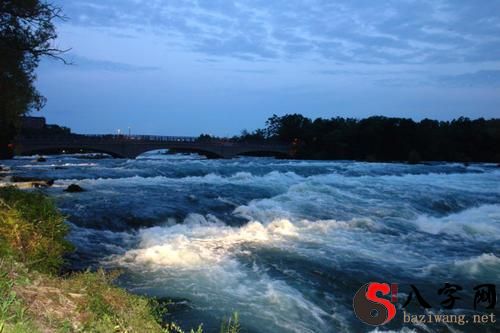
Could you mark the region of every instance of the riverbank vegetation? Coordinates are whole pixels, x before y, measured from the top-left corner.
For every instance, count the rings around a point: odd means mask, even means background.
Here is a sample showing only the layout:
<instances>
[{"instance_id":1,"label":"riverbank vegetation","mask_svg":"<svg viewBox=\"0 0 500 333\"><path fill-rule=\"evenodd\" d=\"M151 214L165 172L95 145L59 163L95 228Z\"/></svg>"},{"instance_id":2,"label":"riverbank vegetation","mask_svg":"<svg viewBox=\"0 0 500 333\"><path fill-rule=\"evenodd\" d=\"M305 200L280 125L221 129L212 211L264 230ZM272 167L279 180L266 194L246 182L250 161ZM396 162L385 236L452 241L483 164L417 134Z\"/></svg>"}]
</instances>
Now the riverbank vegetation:
<instances>
[{"instance_id":1,"label":"riverbank vegetation","mask_svg":"<svg viewBox=\"0 0 500 333\"><path fill-rule=\"evenodd\" d=\"M426 119L420 121L404 118L396 118L377 116L361 119L335 117L328 119L318 118L313 120L298 114L288 114L283 116L273 116L267 120L266 127L250 133L246 131L232 139L242 142L257 143L272 142L293 143L296 147L296 157L307 159L329 159L375 161L406 161L413 163L424 161L472 162L500 162L500 119L471 119L462 117L451 121L441 121ZM200 137L207 141L207 135Z\"/></svg>"},{"instance_id":2,"label":"riverbank vegetation","mask_svg":"<svg viewBox=\"0 0 500 333\"><path fill-rule=\"evenodd\" d=\"M167 324L162 321L166 306L153 299L131 294L111 283L118 273L101 270L60 275L64 254L71 250L72 246L65 238L69 230L63 217L49 198L37 192L25 192L9 187L0 189L0 333L65 332L134 332L183 333L182 329L174 323ZM235 333L239 331L238 317L236 315L223 324L221 332ZM196 330L191 332L202 333L201 324Z\"/></svg>"}]
</instances>

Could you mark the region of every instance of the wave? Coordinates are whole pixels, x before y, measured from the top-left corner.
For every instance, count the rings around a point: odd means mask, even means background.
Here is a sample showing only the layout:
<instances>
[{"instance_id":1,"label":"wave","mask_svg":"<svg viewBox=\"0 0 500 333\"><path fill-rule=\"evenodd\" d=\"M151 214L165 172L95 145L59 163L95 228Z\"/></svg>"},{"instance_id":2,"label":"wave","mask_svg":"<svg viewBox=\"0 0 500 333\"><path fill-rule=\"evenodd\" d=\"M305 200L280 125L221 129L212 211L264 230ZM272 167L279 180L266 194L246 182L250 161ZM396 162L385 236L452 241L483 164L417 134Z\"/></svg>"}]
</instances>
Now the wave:
<instances>
[{"instance_id":1,"label":"wave","mask_svg":"<svg viewBox=\"0 0 500 333\"><path fill-rule=\"evenodd\" d=\"M266 224L256 221L252 221L240 227L232 227L225 224L214 216L210 215L204 216L197 214L190 214L183 223L165 227L161 226L143 229L139 233L140 240L139 249L129 251L121 260L124 262L146 264L159 268L168 266L181 267L200 267L200 265L211 265L222 261L233 255L241 245L248 244L277 247L284 246L295 246L297 241L310 242L323 242L332 231L342 229L354 229L371 230L376 227L370 219L354 219L350 221L323 220L313 221L304 220L292 222L286 219L278 219Z\"/></svg>"},{"instance_id":2,"label":"wave","mask_svg":"<svg viewBox=\"0 0 500 333\"><path fill-rule=\"evenodd\" d=\"M283 280L274 278L267 273L267 269L260 266L252 259L255 251L277 249L308 258L318 254L319 249L332 240L331 235L337 231L367 232L374 226L370 220L355 220L347 221L325 220L312 221L304 220L292 222L286 219L278 219L267 224L256 221L251 221L240 227L230 227L212 215L190 214L182 224L156 227L140 230L138 247L118 256L111 257L110 263L146 274L150 274L156 278L149 279L159 281L157 287L165 289L169 297L192 297L196 304L228 312L238 308L244 311L251 311L252 315L269 324L269 330L278 327L288 332L306 332L329 331L334 314L316 304L300 291ZM340 326L344 320L340 313L336 313L334 321ZM247 261L254 262L250 266L243 263Z\"/></svg>"},{"instance_id":3,"label":"wave","mask_svg":"<svg viewBox=\"0 0 500 333\"><path fill-rule=\"evenodd\" d=\"M160 150L147 152L142 154L138 156L135 160L138 160L142 162L147 161L173 161L194 160L205 160L206 156L195 153L177 154L164 154L163 151L168 151L168 149L162 149Z\"/></svg>"},{"instance_id":4,"label":"wave","mask_svg":"<svg viewBox=\"0 0 500 333\"><path fill-rule=\"evenodd\" d=\"M441 217L433 217L425 215L418 217L414 222L419 229L427 233L434 234L444 234L457 235L470 238L480 238L500 240L500 205L489 204L467 209L460 212Z\"/></svg>"},{"instance_id":5,"label":"wave","mask_svg":"<svg viewBox=\"0 0 500 333\"><path fill-rule=\"evenodd\" d=\"M414 329L406 328L408 327L404 327L399 330L389 330L378 328L376 328L368 332L369 333L417 333L418 331ZM427 330L426 328L425 331L429 332L428 328Z\"/></svg>"},{"instance_id":6,"label":"wave","mask_svg":"<svg viewBox=\"0 0 500 333\"><path fill-rule=\"evenodd\" d=\"M500 258L494 254L490 253L485 253L478 256L467 259L455 261L452 266L452 270L461 275L463 274L472 278L484 278L489 279L497 277L500 277Z\"/></svg>"},{"instance_id":7,"label":"wave","mask_svg":"<svg viewBox=\"0 0 500 333\"><path fill-rule=\"evenodd\" d=\"M454 278L458 277L461 279L467 278L473 281L482 281L487 282L500 276L500 257L492 253L484 253L477 256L473 256L466 259L457 259L430 264L422 269L422 272L427 276L443 276L443 278Z\"/></svg>"},{"instance_id":8,"label":"wave","mask_svg":"<svg viewBox=\"0 0 500 333\"><path fill-rule=\"evenodd\" d=\"M162 176L145 177L136 175L137 176L118 178L98 178L94 179L90 178L78 180L79 179L60 179L56 182L67 184L74 182L80 182L84 184L97 186L114 185L156 185L172 183L196 183L219 184L267 184L271 186L295 183L304 178L293 172L286 172L284 173L273 171L261 176L255 175L249 172L238 172L229 176L225 176L214 173L209 173L203 176L188 176L179 178Z\"/></svg>"},{"instance_id":9,"label":"wave","mask_svg":"<svg viewBox=\"0 0 500 333\"><path fill-rule=\"evenodd\" d=\"M60 164L28 164L19 166L19 167L26 168L46 168L65 167L94 167L99 165L95 163L62 163Z\"/></svg>"}]
</instances>

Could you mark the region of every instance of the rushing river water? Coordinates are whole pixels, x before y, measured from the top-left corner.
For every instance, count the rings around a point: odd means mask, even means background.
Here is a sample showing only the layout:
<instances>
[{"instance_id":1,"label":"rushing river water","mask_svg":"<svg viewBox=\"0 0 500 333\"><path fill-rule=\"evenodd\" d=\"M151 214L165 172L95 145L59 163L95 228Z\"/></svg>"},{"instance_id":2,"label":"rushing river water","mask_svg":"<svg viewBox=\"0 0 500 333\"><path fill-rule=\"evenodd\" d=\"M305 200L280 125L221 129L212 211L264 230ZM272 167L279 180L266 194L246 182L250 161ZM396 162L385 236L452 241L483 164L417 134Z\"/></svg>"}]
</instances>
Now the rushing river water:
<instances>
[{"instance_id":1,"label":"rushing river water","mask_svg":"<svg viewBox=\"0 0 500 333\"><path fill-rule=\"evenodd\" d=\"M293 161L261 158L243 158L231 160L208 160L195 155L171 155L149 154L135 160L105 159L87 159L83 156L52 156L44 163L34 163L32 158L21 158L3 163L11 166L16 174L57 179L55 185L47 190L67 216L71 227L70 239L78 248L70 258L71 268L99 267L120 268L125 272L117 282L132 292L172 299L174 303L168 318L191 328L202 321L207 332L216 332L222 317L238 311L245 332L279 333L284 332L379 332L390 330L409 332L495 332L499 325L480 326L449 324L402 326L400 313L394 321L380 328L365 326L353 315L352 296L365 282L376 281L400 284L399 303L407 297L410 284L414 284L437 312L443 297L436 293L447 281L464 287L454 309L458 313L470 313L474 295L471 288L479 283L500 283L500 169L496 165L474 164L467 166L456 164L415 165L349 162ZM82 193L64 193L63 188L75 182L87 190Z\"/></svg>"}]
</instances>

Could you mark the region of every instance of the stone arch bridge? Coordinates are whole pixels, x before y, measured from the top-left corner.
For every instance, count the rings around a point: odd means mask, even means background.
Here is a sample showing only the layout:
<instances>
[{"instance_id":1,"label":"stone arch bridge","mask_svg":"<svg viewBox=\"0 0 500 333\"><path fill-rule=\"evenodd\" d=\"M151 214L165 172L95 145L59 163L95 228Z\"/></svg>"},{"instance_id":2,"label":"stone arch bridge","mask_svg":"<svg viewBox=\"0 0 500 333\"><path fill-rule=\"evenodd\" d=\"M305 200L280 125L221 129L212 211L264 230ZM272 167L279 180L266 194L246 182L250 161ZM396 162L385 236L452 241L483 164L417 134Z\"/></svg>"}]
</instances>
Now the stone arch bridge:
<instances>
[{"instance_id":1,"label":"stone arch bridge","mask_svg":"<svg viewBox=\"0 0 500 333\"><path fill-rule=\"evenodd\" d=\"M18 138L14 144L14 155L26 155L68 152L77 152L81 151L90 152L105 153L118 158L134 158L148 151L167 149L179 152L195 152L211 158L232 158L239 155L272 156L291 157L293 153L291 145L276 144L272 143L261 144L241 143L224 140L201 141L194 137L153 136L145 135L128 136L124 135L71 135L59 137L46 137Z\"/></svg>"}]
</instances>

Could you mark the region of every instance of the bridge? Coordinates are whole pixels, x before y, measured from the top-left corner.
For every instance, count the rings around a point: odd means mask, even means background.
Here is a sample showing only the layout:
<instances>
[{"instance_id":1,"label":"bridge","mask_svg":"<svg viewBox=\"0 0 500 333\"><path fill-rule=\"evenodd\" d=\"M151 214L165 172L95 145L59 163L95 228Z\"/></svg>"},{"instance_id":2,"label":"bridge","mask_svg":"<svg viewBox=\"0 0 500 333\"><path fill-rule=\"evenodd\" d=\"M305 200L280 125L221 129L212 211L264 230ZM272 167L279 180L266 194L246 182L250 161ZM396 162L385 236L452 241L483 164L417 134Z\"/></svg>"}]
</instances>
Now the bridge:
<instances>
[{"instance_id":1,"label":"bridge","mask_svg":"<svg viewBox=\"0 0 500 333\"><path fill-rule=\"evenodd\" d=\"M74 134L60 137L19 137L14 144L14 155L27 155L72 152L89 152L104 153L119 158L128 158L132 159L148 151L161 150L167 149L176 152L195 152L211 158L232 158L239 155L272 156L292 157L293 153L291 145L269 143L263 144L243 143L226 140L200 140L194 137L155 136L145 135L84 135Z\"/></svg>"}]
</instances>

